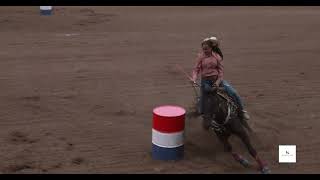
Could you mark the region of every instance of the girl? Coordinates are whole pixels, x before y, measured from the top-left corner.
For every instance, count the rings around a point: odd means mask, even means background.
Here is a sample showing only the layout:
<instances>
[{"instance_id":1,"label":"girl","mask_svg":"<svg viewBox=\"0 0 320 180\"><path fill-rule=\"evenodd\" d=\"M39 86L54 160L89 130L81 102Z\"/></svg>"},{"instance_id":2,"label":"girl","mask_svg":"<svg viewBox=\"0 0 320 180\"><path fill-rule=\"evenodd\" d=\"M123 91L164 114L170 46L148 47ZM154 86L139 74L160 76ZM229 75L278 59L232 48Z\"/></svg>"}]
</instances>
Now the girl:
<instances>
[{"instance_id":1,"label":"girl","mask_svg":"<svg viewBox=\"0 0 320 180\"><path fill-rule=\"evenodd\" d=\"M236 102L239 106L242 113L242 118L248 121L249 117L248 112L244 110L244 106L242 101L240 97L236 91L227 81L223 80L224 68L222 61L223 61L223 55L216 37L213 37L204 39L202 43L201 42L202 52L198 54L197 62L192 73L192 82L195 83L199 74L201 75L201 86L200 109L200 113L204 115L205 107L205 102L207 94L210 90L213 85L218 86L222 85L226 91ZM209 122L205 122L204 128L207 129L209 126Z\"/></svg>"}]
</instances>

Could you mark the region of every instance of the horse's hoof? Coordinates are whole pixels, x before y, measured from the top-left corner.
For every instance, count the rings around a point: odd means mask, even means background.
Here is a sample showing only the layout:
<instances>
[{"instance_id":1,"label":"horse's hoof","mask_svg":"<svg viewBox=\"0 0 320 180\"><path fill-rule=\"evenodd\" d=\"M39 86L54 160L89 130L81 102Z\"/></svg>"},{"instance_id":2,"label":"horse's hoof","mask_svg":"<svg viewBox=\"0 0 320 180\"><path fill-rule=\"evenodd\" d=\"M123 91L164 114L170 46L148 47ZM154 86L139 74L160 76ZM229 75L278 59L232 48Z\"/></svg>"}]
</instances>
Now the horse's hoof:
<instances>
[{"instance_id":1,"label":"horse's hoof","mask_svg":"<svg viewBox=\"0 0 320 180\"><path fill-rule=\"evenodd\" d=\"M264 166L263 168L262 166L261 173L264 174L270 174L271 172L271 171L268 166Z\"/></svg>"},{"instance_id":2,"label":"horse's hoof","mask_svg":"<svg viewBox=\"0 0 320 180\"><path fill-rule=\"evenodd\" d=\"M241 159L240 162L240 164L247 168L251 167L250 166L250 165L249 161L245 159Z\"/></svg>"}]
</instances>

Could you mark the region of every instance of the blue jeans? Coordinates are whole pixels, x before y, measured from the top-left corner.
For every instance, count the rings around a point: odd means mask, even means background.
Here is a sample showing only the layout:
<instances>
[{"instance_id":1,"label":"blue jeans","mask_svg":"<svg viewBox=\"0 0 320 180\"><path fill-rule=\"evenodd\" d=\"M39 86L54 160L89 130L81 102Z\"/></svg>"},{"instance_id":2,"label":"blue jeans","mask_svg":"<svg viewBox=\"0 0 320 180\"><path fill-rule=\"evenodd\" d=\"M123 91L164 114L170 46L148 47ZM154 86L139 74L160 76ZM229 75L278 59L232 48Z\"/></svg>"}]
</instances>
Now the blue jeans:
<instances>
[{"instance_id":1,"label":"blue jeans","mask_svg":"<svg viewBox=\"0 0 320 180\"><path fill-rule=\"evenodd\" d=\"M201 90L200 99L200 104L199 102L200 108L200 113L204 113L205 107L205 101L207 98L208 93L212 87L213 81L209 80L201 80L201 85L200 92ZM238 105L239 103L240 109L241 110L245 109L242 101L238 93L237 92L227 81L223 80L222 80L221 84L222 84L227 93L235 100Z\"/></svg>"},{"instance_id":2,"label":"blue jeans","mask_svg":"<svg viewBox=\"0 0 320 180\"><path fill-rule=\"evenodd\" d=\"M242 100L237 92L227 81L223 80L222 79L222 83L224 87L224 88L229 95L233 98L240 107L239 106L240 110L242 110L244 109L244 105Z\"/></svg>"}]
</instances>

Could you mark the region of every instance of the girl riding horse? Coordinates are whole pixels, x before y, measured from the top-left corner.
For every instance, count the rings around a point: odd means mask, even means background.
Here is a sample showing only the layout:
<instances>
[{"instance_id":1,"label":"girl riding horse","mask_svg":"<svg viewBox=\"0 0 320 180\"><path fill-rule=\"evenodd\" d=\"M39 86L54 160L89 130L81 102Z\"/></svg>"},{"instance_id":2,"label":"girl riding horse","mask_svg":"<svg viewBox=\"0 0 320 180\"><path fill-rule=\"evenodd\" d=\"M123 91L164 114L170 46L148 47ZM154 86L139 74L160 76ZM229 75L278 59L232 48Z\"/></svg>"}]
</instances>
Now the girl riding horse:
<instances>
[{"instance_id":1,"label":"girl riding horse","mask_svg":"<svg viewBox=\"0 0 320 180\"><path fill-rule=\"evenodd\" d=\"M255 159L259 166L259 170L263 173L269 173L269 168L260 158L257 152L251 143L248 135L244 128L247 122L242 119L249 119L243 108L243 105L240 98L235 91L227 82L223 80L223 63L222 65L223 56L218 43L217 39L213 37L214 38L208 38L203 41L201 45L204 53L199 54L198 60L193 72L192 81L196 83L197 76L201 71L201 95L202 93L201 103L203 114L203 127L206 129L212 129L216 134L218 138L223 144L226 151L231 153L235 160L241 163L243 166L248 167L250 162L234 151L228 140L231 135L233 134L239 137L246 146L251 156ZM232 100L220 93L220 85L238 104L238 106L235 105ZM242 113L239 117L238 113L238 107Z\"/></svg>"},{"instance_id":2,"label":"girl riding horse","mask_svg":"<svg viewBox=\"0 0 320 180\"><path fill-rule=\"evenodd\" d=\"M208 92L212 86L223 86L228 95L232 97L236 102L239 106L241 114L239 115L245 120L249 120L248 112L244 110L244 106L242 101L236 90L225 80L223 78L224 71L223 60L223 55L221 50L219 47L219 43L216 37L212 37L210 38L205 38L201 44L203 52L198 54L197 61L192 73L192 82L195 83L199 74L201 74L201 85L200 90L201 88L200 105L200 114L204 114L206 101ZM208 130L209 122L204 121L203 124L204 128Z\"/></svg>"}]
</instances>

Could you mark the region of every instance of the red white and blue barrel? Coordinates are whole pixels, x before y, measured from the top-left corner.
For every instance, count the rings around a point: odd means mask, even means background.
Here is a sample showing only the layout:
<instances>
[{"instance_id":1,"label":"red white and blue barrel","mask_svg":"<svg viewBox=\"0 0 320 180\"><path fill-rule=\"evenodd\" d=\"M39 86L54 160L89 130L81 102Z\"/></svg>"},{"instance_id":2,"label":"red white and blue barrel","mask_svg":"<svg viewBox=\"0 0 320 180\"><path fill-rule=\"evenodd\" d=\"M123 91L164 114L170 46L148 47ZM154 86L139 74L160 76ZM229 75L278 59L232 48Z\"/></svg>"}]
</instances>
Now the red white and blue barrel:
<instances>
[{"instance_id":1,"label":"red white and blue barrel","mask_svg":"<svg viewBox=\"0 0 320 180\"><path fill-rule=\"evenodd\" d=\"M152 155L153 159L162 160L175 160L182 159L184 155L184 137L185 119L185 115L186 111L182 107L176 106L167 105L158 107L153 110L153 117L152 140Z\"/></svg>"},{"instance_id":2,"label":"red white and blue barrel","mask_svg":"<svg viewBox=\"0 0 320 180\"><path fill-rule=\"evenodd\" d=\"M52 15L52 6L40 6L40 15L48 16Z\"/></svg>"}]
</instances>

